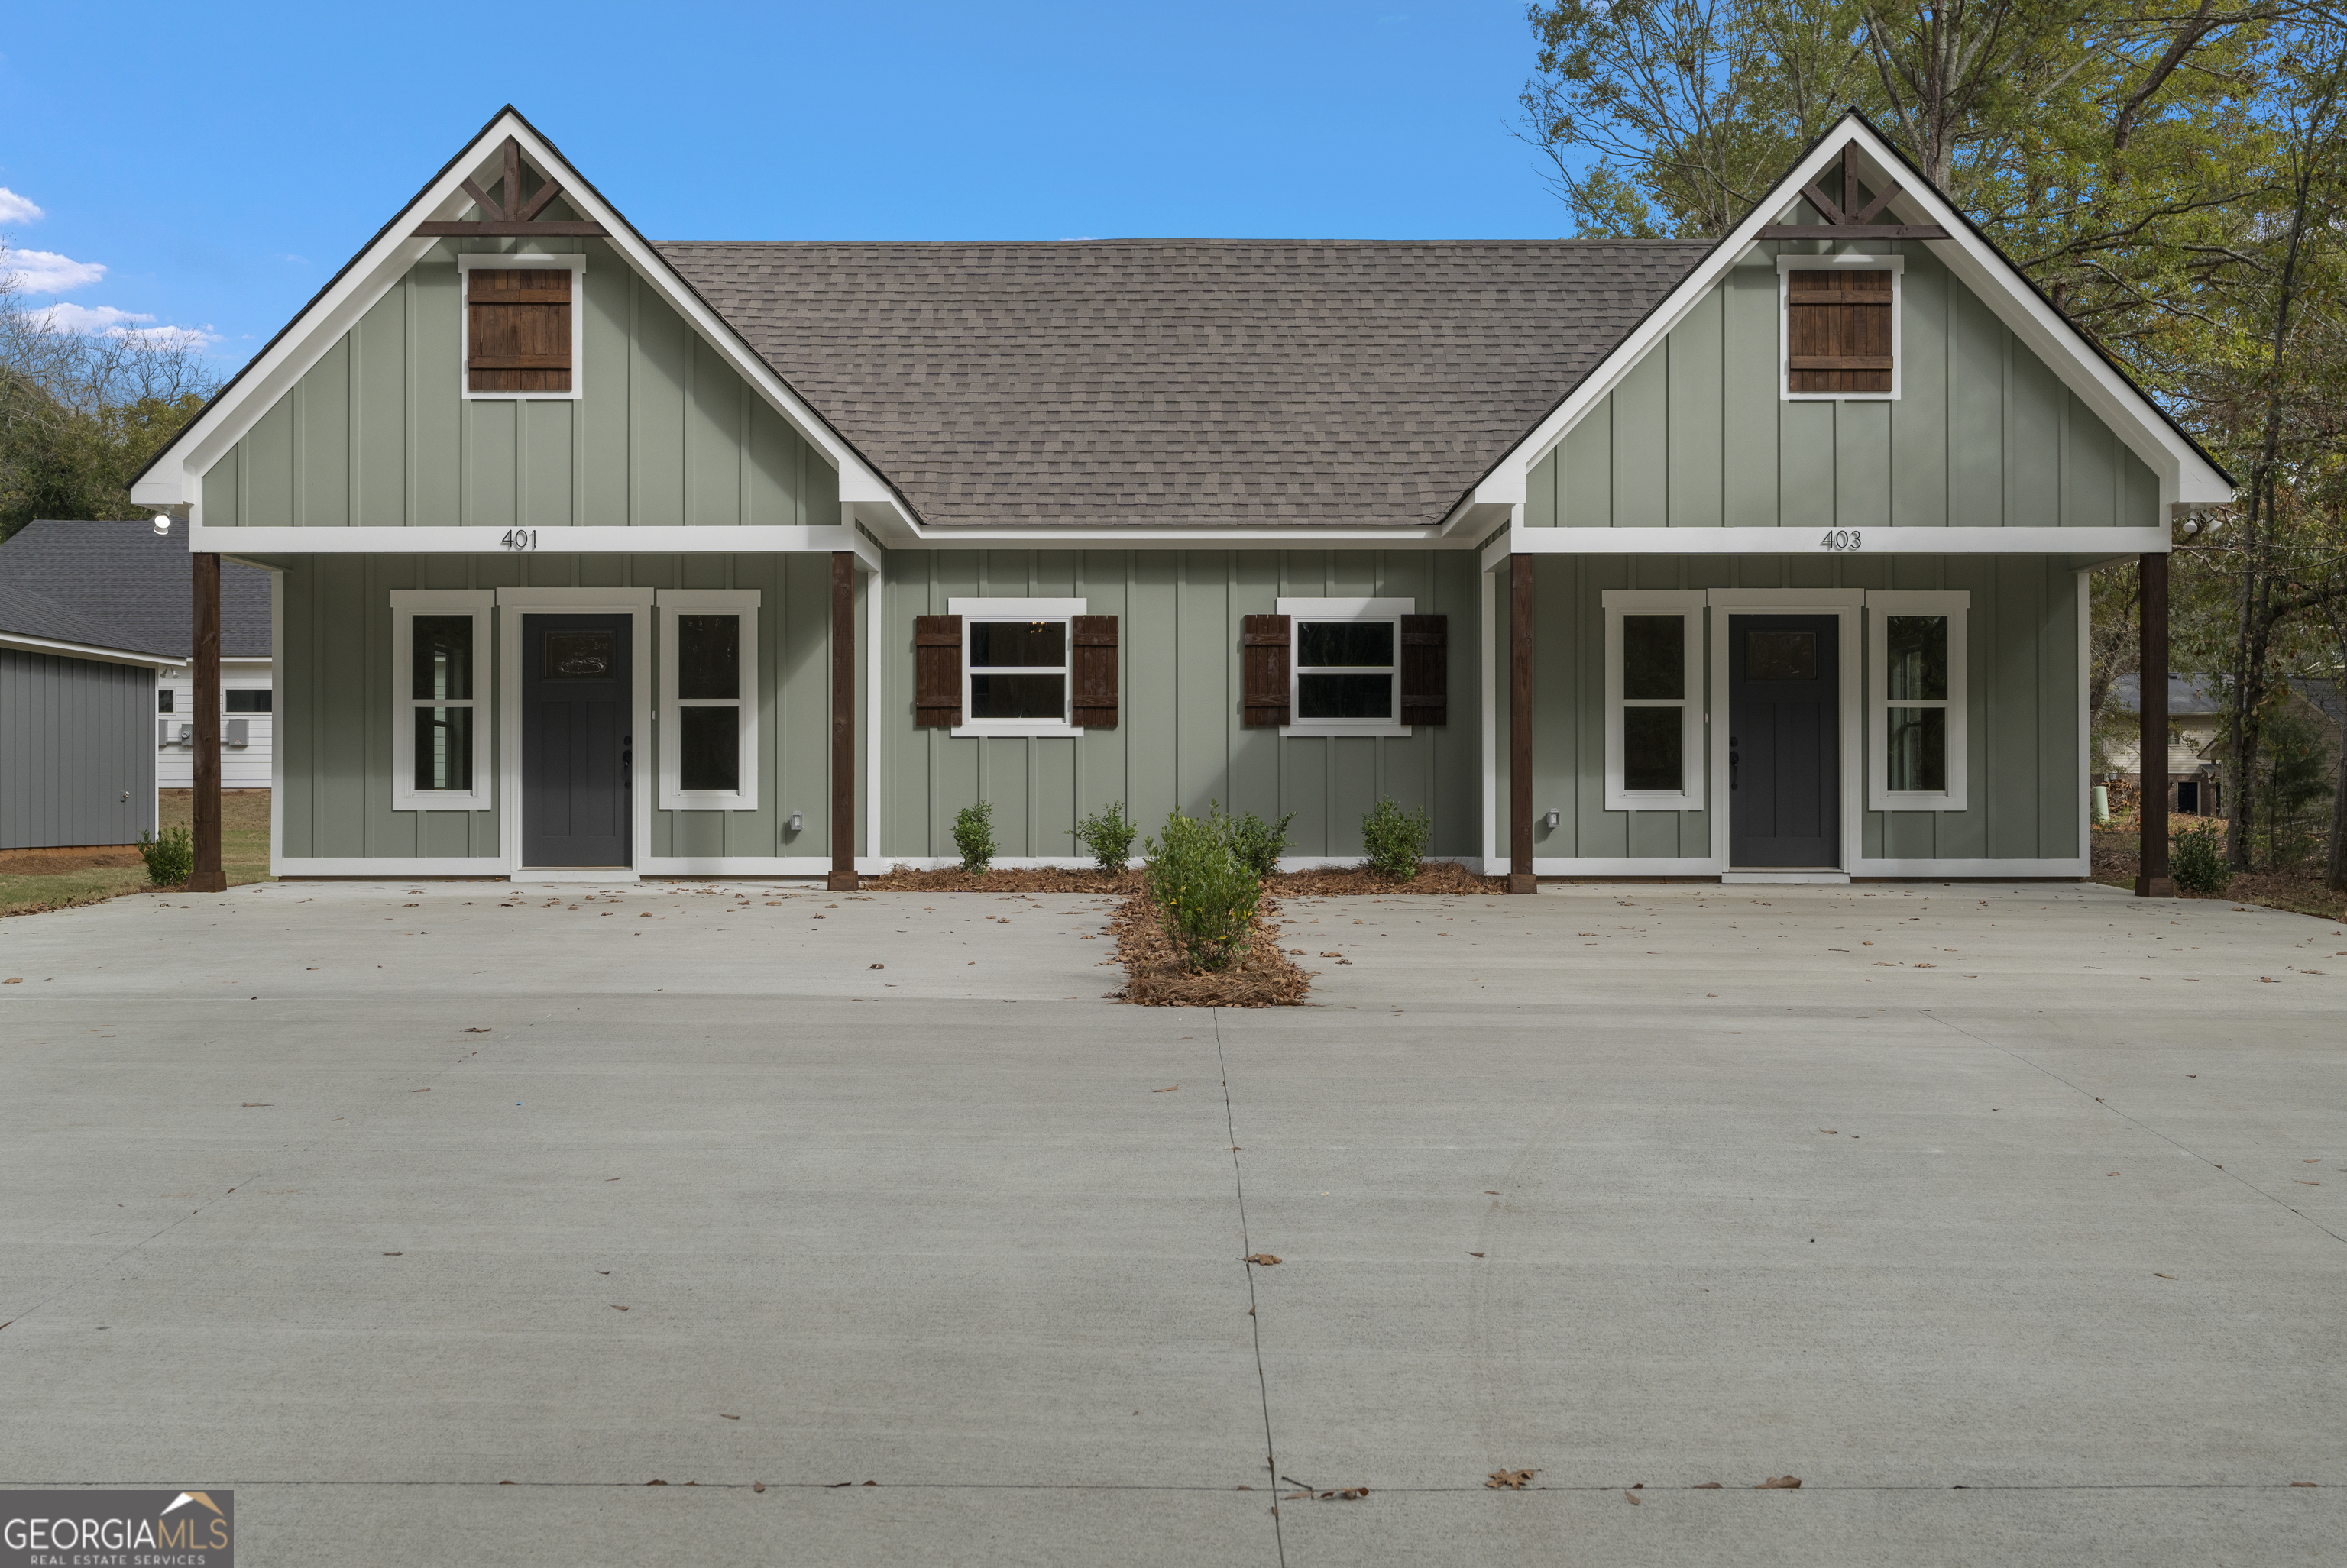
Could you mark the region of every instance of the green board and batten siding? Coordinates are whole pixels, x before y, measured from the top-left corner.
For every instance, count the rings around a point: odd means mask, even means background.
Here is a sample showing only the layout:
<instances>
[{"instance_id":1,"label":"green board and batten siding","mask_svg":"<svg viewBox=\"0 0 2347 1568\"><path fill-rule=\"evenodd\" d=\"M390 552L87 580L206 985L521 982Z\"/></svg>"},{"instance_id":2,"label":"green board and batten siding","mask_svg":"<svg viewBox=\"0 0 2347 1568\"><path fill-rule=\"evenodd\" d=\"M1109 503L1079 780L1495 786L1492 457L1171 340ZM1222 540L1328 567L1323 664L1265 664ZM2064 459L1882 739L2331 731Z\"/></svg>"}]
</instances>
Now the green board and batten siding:
<instances>
[{"instance_id":1,"label":"green board and batten siding","mask_svg":"<svg viewBox=\"0 0 2347 1568\"><path fill-rule=\"evenodd\" d=\"M1707 858L1713 853L1709 813L1609 810L1604 807L1604 589L1848 588L1968 591L1968 809L1957 812L1864 810L1860 851L1866 860L2056 860L2077 856L2086 760L2080 751L2077 561L2067 556L1901 556L1558 555L1535 556L1534 752L1535 859ZM1861 615L1850 623L1857 647L1841 652L1860 664L1863 693L1866 624ZM1725 720L1725 694L1712 693L1707 735ZM1506 755L1508 715L1504 703L1498 709L1499 749ZM1727 614L1768 612L1712 610L1709 630L1716 635ZM1508 599L1501 594L1497 631L1504 644ZM1707 643L1697 693L1707 684L1711 656ZM1555 830L1540 821L1552 809L1562 815ZM1873 716L1862 707L1860 746ZM1697 759L1708 780L1710 758Z\"/></svg>"},{"instance_id":2,"label":"green board and batten siding","mask_svg":"<svg viewBox=\"0 0 2347 1568\"><path fill-rule=\"evenodd\" d=\"M839 514L835 472L605 242L583 241L581 395L574 400L467 399L461 394L459 250L499 251L496 241L444 241L412 269L202 478L202 521L206 526L397 526L837 525Z\"/></svg>"},{"instance_id":3,"label":"green board and batten siding","mask_svg":"<svg viewBox=\"0 0 2347 1568\"><path fill-rule=\"evenodd\" d=\"M1901 294L1900 397L1895 401L1791 402L1778 397L1780 298L1771 248L1731 271L1532 471L1523 518L1528 526L1877 528L1888 526L2157 526L2157 477L1965 288L1919 246L1906 247Z\"/></svg>"},{"instance_id":4,"label":"green board and batten siding","mask_svg":"<svg viewBox=\"0 0 2347 1568\"><path fill-rule=\"evenodd\" d=\"M282 636L278 650L277 742L282 775L280 855L302 858L493 857L499 853L500 811L412 811L393 809L391 751L394 718L391 591L406 588L565 587L748 588L761 591L758 633L758 809L736 811L653 809L645 853L656 857L806 857L829 853L829 555L821 554L538 555L321 555L290 560L282 578ZM481 705L500 719L503 648L478 690ZM511 766L494 718L478 764L495 770ZM637 680L657 682L657 650L638 656ZM805 814L801 832L788 833L784 822L794 809Z\"/></svg>"},{"instance_id":5,"label":"green board and batten siding","mask_svg":"<svg viewBox=\"0 0 2347 1568\"><path fill-rule=\"evenodd\" d=\"M1211 803L1275 818L1291 812L1289 855L1358 857L1360 820L1381 795L1432 813L1434 855L1481 855L1480 639L1477 564L1465 552L1154 551L891 551L887 558L883 611L885 849L893 857L952 857L955 812L980 797L992 801L999 853L1022 857L1084 857L1071 832L1077 819L1117 799L1152 834L1174 808L1202 814ZM1072 738L967 738L913 727L913 617L947 612L953 597L1084 597L1090 612L1120 616L1122 697L1119 727ZM1412 597L1419 612L1448 616L1449 723L1417 727L1409 738L1292 737L1241 725L1241 616L1274 613L1278 597Z\"/></svg>"}]
</instances>

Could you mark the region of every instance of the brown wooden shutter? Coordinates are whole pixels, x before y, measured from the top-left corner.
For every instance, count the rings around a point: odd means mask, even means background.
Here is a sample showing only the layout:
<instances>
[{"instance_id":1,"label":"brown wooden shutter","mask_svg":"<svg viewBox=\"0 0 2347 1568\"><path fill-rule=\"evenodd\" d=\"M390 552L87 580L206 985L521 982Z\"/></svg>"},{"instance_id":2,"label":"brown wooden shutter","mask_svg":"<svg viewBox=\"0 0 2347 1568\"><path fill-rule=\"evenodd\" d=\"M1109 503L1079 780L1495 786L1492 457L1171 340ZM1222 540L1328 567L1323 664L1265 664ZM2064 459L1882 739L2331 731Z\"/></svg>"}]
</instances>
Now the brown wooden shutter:
<instances>
[{"instance_id":1,"label":"brown wooden shutter","mask_svg":"<svg viewBox=\"0 0 2347 1568\"><path fill-rule=\"evenodd\" d=\"M1072 720L1077 728L1115 728L1119 721L1119 624L1117 616L1084 615L1073 617L1072 680Z\"/></svg>"},{"instance_id":2,"label":"brown wooden shutter","mask_svg":"<svg viewBox=\"0 0 2347 1568\"><path fill-rule=\"evenodd\" d=\"M561 392L572 391L572 272L567 268L526 269L482 269L469 272L467 372L469 390L477 392Z\"/></svg>"},{"instance_id":3,"label":"brown wooden shutter","mask_svg":"<svg viewBox=\"0 0 2347 1568\"><path fill-rule=\"evenodd\" d=\"M1447 725L1447 615L1409 615L1401 617L1400 720L1405 725Z\"/></svg>"},{"instance_id":4,"label":"brown wooden shutter","mask_svg":"<svg viewBox=\"0 0 2347 1568\"><path fill-rule=\"evenodd\" d=\"M951 728L962 725L963 617L949 615L916 616L915 625L916 726L925 728Z\"/></svg>"},{"instance_id":5,"label":"brown wooden shutter","mask_svg":"<svg viewBox=\"0 0 2347 1568\"><path fill-rule=\"evenodd\" d=\"M1243 617L1243 727L1280 727L1289 723L1291 617L1278 615L1252 615Z\"/></svg>"},{"instance_id":6,"label":"brown wooden shutter","mask_svg":"<svg viewBox=\"0 0 2347 1568\"><path fill-rule=\"evenodd\" d=\"M1890 392L1892 389L1891 318L1894 276L1887 270L1799 269L1787 273L1788 391L1796 392Z\"/></svg>"}]
</instances>

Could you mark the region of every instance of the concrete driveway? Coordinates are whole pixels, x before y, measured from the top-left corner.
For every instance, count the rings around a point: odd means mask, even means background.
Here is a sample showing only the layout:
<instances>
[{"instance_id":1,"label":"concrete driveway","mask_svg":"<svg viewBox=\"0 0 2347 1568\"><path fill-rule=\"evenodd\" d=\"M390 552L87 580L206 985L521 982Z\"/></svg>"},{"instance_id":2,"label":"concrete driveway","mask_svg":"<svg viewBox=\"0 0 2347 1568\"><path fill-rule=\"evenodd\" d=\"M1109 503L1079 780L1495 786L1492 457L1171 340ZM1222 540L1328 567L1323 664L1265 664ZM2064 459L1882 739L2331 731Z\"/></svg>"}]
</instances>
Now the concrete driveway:
<instances>
[{"instance_id":1,"label":"concrete driveway","mask_svg":"<svg viewBox=\"0 0 2347 1568\"><path fill-rule=\"evenodd\" d=\"M2081 887L1576 887L1533 899L1296 901L1286 931L1318 976L1311 1009L1214 1013L1121 1006L1102 901L1071 896L846 896L735 885L554 891L417 883L274 885L0 921L0 1484L233 1487L246 1564L705 1562L1036 1563L2332 1563L2347 1547L2347 932L2305 917ZM1523 1492L1486 1487L1496 1470L1534 1471Z\"/></svg>"}]
</instances>

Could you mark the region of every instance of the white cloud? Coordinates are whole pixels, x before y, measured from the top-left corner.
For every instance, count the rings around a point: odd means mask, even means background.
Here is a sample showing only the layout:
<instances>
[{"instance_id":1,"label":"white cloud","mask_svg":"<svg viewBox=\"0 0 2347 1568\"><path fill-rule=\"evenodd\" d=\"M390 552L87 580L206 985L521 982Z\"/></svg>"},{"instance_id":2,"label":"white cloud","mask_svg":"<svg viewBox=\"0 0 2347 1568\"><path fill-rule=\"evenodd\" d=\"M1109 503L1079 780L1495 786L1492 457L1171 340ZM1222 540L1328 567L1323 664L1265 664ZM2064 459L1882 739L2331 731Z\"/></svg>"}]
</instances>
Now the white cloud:
<instances>
[{"instance_id":1,"label":"white cloud","mask_svg":"<svg viewBox=\"0 0 2347 1568\"><path fill-rule=\"evenodd\" d=\"M45 216L44 210L29 199L20 196L5 187L0 187L0 225L37 221Z\"/></svg>"},{"instance_id":2,"label":"white cloud","mask_svg":"<svg viewBox=\"0 0 2347 1568\"><path fill-rule=\"evenodd\" d=\"M104 264L79 262L56 252L10 249L6 253L4 266L15 276L17 287L26 292L56 294L84 287L102 280L108 270Z\"/></svg>"},{"instance_id":3,"label":"white cloud","mask_svg":"<svg viewBox=\"0 0 2347 1568\"><path fill-rule=\"evenodd\" d=\"M111 306L87 307L61 302L40 312L41 319L49 329L75 334L136 337L165 345L204 348L224 340L208 324L200 328L157 323L153 314L129 312Z\"/></svg>"}]
</instances>

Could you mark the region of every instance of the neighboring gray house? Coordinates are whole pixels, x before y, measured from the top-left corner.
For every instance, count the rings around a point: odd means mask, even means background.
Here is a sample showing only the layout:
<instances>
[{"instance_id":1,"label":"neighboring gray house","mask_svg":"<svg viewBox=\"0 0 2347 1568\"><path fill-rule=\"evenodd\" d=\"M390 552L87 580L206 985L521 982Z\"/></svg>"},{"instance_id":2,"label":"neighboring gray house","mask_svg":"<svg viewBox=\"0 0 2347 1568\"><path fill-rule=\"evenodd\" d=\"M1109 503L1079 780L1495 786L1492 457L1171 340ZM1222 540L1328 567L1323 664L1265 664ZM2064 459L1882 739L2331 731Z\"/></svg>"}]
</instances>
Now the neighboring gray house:
<instances>
[{"instance_id":1,"label":"neighboring gray house","mask_svg":"<svg viewBox=\"0 0 2347 1568\"><path fill-rule=\"evenodd\" d=\"M2219 772L2223 760L2216 748L2227 706L2218 682L2170 676L2168 682L2169 738L2166 775L2170 809L2182 815L2220 815L2223 795ZM2115 738L2107 747L2107 759L2115 774L2141 785L2140 742L2133 736ZM2135 673L2114 677L2106 703L2113 712L2132 715L2140 712L2140 677Z\"/></svg>"},{"instance_id":2,"label":"neighboring gray house","mask_svg":"<svg viewBox=\"0 0 2347 1568\"><path fill-rule=\"evenodd\" d=\"M2086 876L2086 572L2122 557L2166 565L2171 509L2229 500L2229 478L1859 116L1843 118L1719 241L1148 240L912 244L649 241L524 117L507 108L418 192L148 468L133 498L191 520L188 547L268 565L278 580L278 874L566 878L856 873L951 861L956 811L990 800L1004 865L1083 862L1076 820L1115 800L1153 829L1170 808L1293 814L1290 866L1358 860L1361 815L1382 796L1431 813L1434 854L1510 875L1762 878Z\"/></svg>"},{"instance_id":3,"label":"neighboring gray house","mask_svg":"<svg viewBox=\"0 0 2347 1568\"><path fill-rule=\"evenodd\" d=\"M0 546L0 848L121 845L157 826L157 789L189 785L186 692L191 635L191 568L183 524L160 535L149 521L38 521L28 524ZM267 573L231 564L223 572L224 684L229 687L224 766L229 788L268 786L270 580Z\"/></svg>"}]
</instances>

